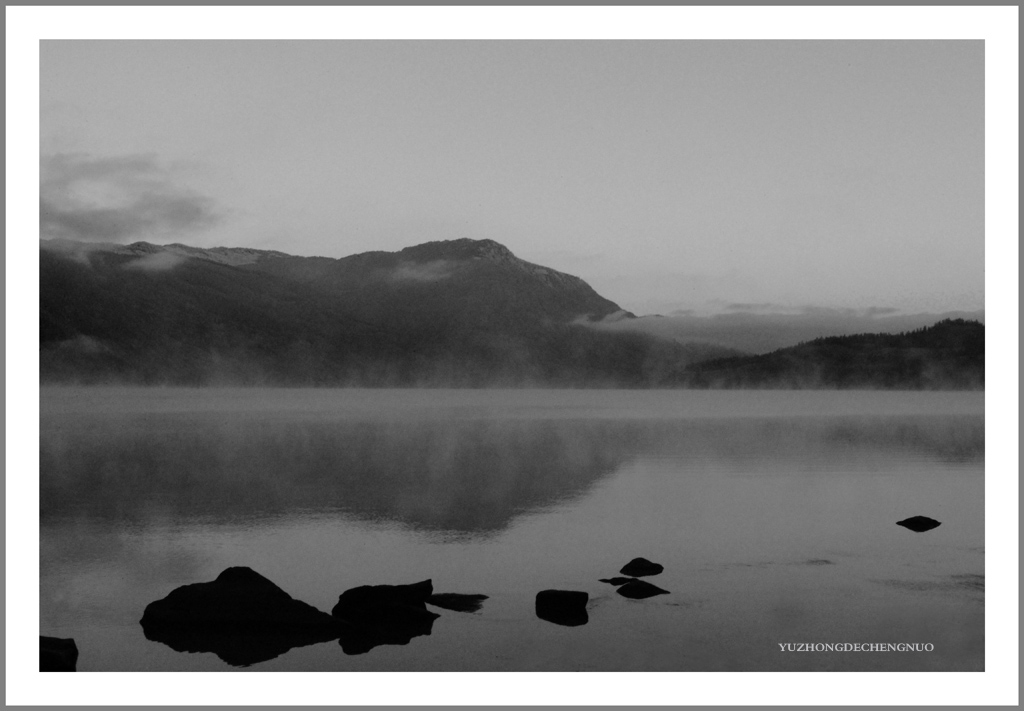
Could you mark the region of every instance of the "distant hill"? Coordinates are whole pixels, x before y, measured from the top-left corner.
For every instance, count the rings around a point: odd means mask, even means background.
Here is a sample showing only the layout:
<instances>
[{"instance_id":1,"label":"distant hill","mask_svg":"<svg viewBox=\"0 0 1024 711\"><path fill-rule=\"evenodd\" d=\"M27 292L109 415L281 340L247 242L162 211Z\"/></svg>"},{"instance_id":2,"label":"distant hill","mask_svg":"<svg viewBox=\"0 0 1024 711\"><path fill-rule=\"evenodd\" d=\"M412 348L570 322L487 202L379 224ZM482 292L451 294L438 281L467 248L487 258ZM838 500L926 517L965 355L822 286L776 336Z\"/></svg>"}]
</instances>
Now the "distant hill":
<instances>
[{"instance_id":1,"label":"distant hill","mask_svg":"<svg viewBox=\"0 0 1024 711\"><path fill-rule=\"evenodd\" d=\"M610 322L604 321L590 323L593 328L609 331L636 331L683 343L702 343L735 349L748 354L765 354L819 338L867 333L896 334L927 327L946 319L961 319L985 322L985 311L962 311L939 313L906 313L884 308L853 309L813 307L788 311L773 311L771 305L759 310L757 304L732 304L725 312L708 315L697 315L690 313L675 313L664 316L652 315Z\"/></svg>"},{"instance_id":2,"label":"distant hill","mask_svg":"<svg viewBox=\"0 0 1024 711\"><path fill-rule=\"evenodd\" d=\"M898 334L863 334L821 338L763 355L717 359L690 365L686 371L686 384L691 387L710 388L861 388L910 389L980 389L984 387L985 333L982 323L960 319L946 319L930 327Z\"/></svg>"},{"instance_id":3,"label":"distant hill","mask_svg":"<svg viewBox=\"0 0 1024 711\"><path fill-rule=\"evenodd\" d=\"M117 382L147 384L249 384L315 386L482 386L651 387L679 385L685 366L704 358L735 355L736 351L705 345L683 345L639 333L604 333L579 324L633 317L578 278L518 259L505 247L487 239L427 243L393 253L372 252L339 259L293 256L278 252L228 248L202 249L173 244L91 245L62 241L40 243L40 378L45 382Z\"/></svg>"}]
</instances>

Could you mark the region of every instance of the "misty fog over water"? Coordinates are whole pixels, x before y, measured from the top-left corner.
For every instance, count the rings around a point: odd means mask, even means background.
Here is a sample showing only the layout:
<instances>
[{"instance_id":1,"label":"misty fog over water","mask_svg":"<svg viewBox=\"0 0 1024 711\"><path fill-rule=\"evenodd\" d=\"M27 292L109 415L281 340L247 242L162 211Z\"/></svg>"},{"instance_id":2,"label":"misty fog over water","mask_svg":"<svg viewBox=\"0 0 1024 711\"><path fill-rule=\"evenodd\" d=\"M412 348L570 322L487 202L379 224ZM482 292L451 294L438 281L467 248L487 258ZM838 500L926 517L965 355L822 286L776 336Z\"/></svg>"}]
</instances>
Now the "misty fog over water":
<instances>
[{"instance_id":1,"label":"misty fog over water","mask_svg":"<svg viewBox=\"0 0 1024 711\"><path fill-rule=\"evenodd\" d=\"M78 640L81 670L225 670L233 668L212 653L184 654L144 637L138 621L145 606L183 584L212 580L227 566L248 565L299 599L328 612L342 591L359 585L409 583L431 578L436 591L487 594L478 613L444 612L428 635L351 656L332 642L297 648L249 668L253 670L594 670L980 669L984 667L984 402L983 393L598 391L264 390L42 388L40 425L41 630ZM588 624L559 628L534 616L533 596L546 587L588 591ZM650 580L671 593L647 600L627 600L602 581L637 555L664 564L664 573ZM798 654L778 651L784 642L928 642L932 653ZM933 516L943 525L920 535L894 525L912 515Z\"/></svg>"}]
</instances>

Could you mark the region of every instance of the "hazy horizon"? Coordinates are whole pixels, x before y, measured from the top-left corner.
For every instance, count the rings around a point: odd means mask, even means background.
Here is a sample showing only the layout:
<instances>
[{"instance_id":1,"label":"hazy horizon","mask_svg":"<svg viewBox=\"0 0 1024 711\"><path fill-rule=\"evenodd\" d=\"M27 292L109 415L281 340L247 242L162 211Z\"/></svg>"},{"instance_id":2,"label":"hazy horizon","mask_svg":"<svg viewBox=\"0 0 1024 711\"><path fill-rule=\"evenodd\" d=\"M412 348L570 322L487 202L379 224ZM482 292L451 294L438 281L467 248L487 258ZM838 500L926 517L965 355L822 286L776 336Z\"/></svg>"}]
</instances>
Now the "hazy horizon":
<instances>
[{"instance_id":1,"label":"hazy horizon","mask_svg":"<svg viewBox=\"0 0 1024 711\"><path fill-rule=\"evenodd\" d=\"M983 42L962 41L801 41L491 42L345 41L312 42L46 41L41 42L41 238L245 247L337 258L372 250L396 251L422 242L466 237L499 241L521 258L581 277L601 294L635 313L729 313L729 304L751 304L775 314L825 309L914 313L973 312L984 308Z\"/></svg>"}]
</instances>

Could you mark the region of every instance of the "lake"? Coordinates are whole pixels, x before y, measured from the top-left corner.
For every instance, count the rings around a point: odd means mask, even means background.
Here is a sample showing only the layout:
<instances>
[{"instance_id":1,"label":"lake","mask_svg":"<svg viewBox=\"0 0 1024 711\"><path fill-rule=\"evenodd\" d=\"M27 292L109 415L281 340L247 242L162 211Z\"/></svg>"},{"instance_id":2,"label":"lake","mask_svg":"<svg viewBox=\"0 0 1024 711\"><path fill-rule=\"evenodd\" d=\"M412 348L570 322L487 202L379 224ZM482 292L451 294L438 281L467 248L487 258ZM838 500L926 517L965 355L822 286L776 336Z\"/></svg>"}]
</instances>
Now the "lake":
<instances>
[{"instance_id":1,"label":"lake","mask_svg":"<svg viewBox=\"0 0 1024 711\"><path fill-rule=\"evenodd\" d=\"M595 671L984 670L984 393L977 392L684 391L153 389L43 387L40 396L40 634L76 638L80 671L317 671L424 670ZM476 613L441 609L428 634L354 653L334 641L298 647L246 667L230 664L213 653L184 653L145 637L139 621L146 606L181 585L212 580L230 566L249 566L297 598L329 612L344 590L361 585L411 583L430 578L436 591L488 595ZM565 627L536 617L535 593L551 588L588 592L587 624ZM636 556L660 563L665 572L645 579L670 592L643 600L626 599L605 582ZM930 651L782 651L786 643L903 643L932 645ZM919 534L895 524L915 514L936 518L942 526Z\"/></svg>"}]
</instances>

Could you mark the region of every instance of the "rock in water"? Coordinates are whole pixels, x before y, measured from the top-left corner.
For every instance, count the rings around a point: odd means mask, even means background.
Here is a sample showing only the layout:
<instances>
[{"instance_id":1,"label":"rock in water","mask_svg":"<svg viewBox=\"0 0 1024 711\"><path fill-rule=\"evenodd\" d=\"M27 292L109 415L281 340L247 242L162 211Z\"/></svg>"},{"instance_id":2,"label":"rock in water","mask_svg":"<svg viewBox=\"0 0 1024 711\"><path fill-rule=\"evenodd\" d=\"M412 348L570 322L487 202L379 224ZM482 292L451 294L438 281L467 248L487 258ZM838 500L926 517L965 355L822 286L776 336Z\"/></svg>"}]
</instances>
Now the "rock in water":
<instances>
[{"instance_id":1,"label":"rock in water","mask_svg":"<svg viewBox=\"0 0 1024 711\"><path fill-rule=\"evenodd\" d=\"M256 624L263 626L315 626L334 623L330 616L303 602L296 600L268 579L247 567L232 567L224 570L213 582L185 585L174 590L166 597L147 606L141 622L145 626L159 623L198 624L221 626Z\"/></svg>"},{"instance_id":2,"label":"rock in water","mask_svg":"<svg viewBox=\"0 0 1024 711\"><path fill-rule=\"evenodd\" d=\"M586 608L589 598L588 594L582 591L544 590L537 594L535 604L535 611L538 618L557 624L565 626L578 626L586 624L589 620Z\"/></svg>"},{"instance_id":3,"label":"rock in water","mask_svg":"<svg viewBox=\"0 0 1024 711\"><path fill-rule=\"evenodd\" d=\"M345 654L362 654L379 645L406 645L415 637L431 634L433 622L440 616L426 609L425 604L433 594L431 579L414 584L363 586L350 589L342 593L331 614L337 620L345 624L339 641Z\"/></svg>"},{"instance_id":4,"label":"rock in water","mask_svg":"<svg viewBox=\"0 0 1024 711\"><path fill-rule=\"evenodd\" d=\"M619 572L623 575L637 577L651 576L660 574L664 569L662 565L647 560L643 558L635 558L623 567Z\"/></svg>"},{"instance_id":5,"label":"rock in water","mask_svg":"<svg viewBox=\"0 0 1024 711\"><path fill-rule=\"evenodd\" d=\"M897 522L897 524L915 532L925 532L933 529L941 525L940 522L925 516L914 516Z\"/></svg>"},{"instance_id":6,"label":"rock in water","mask_svg":"<svg viewBox=\"0 0 1024 711\"><path fill-rule=\"evenodd\" d=\"M602 582L610 584L614 586L619 586L629 582L635 579L631 577L615 577L608 579L599 579L599 582Z\"/></svg>"},{"instance_id":7,"label":"rock in water","mask_svg":"<svg viewBox=\"0 0 1024 711\"><path fill-rule=\"evenodd\" d=\"M617 589L618 594L631 599L643 599L662 594L668 594L669 592L654 585L641 580L632 580Z\"/></svg>"},{"instance_id":8,"label":"rock in water","mask_svg":"<svg viewBox=\"0 0 1024 711\"><path fill-rule=\"evenodd\" d=\"M461 612L477 612L481 607L483 602L489 596L479 594L436 593L429 596L426 603L445 609Z\"/></svg>"},{"instance_id":9,"label":"rock in water","mask_svg":"<svg viewBox=\"0 0 1024 711\"><path fill-rule=\"evenodd\" d=\"M65 639L52 637L40 636L40 672L75 672L78 655L78 650L74 639L70 638Z\"/></svg>"},{"instance_id":10,"label":"rock in water","mask_svg":"<svg viewBox=\"0 0 1024 711\"><path fill-rule=\"evenodd\" d=\"M342 593L331 613L333 617L347 621L398 616L436 619L436 614L427 610L425 604L433 593L432 580L425 580L418 583L406 585L370 585L353 588Z\"/></svg>"},{"instance_id":11,"label":"rock in water","mask_svg":"<svg viewBox=\"0 0 1024 711\"><path fill-rule=\"evenodd\" d=\"M177 651L190 652L212 652L230 665L245 666L277 657L292 648L338 639L341 627L334 618L306 603L296 600L268 579L246 567L233 567L224 570L214 581L180 586L164 598L148 605L140 622L147 639L164 643Z\"/></svg>"}]
</instances>

